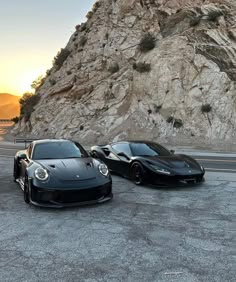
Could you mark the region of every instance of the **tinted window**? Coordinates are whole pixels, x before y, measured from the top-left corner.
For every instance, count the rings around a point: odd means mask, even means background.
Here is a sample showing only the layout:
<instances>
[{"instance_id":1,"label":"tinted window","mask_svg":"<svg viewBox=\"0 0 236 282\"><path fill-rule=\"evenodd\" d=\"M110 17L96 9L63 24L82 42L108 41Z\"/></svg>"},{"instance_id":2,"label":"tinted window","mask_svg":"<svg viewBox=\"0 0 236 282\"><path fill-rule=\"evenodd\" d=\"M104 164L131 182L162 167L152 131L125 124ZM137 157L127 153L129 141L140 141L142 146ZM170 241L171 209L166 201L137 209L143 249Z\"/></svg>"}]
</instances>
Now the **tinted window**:
<instances>
[{"instance_id":1,"label":"tinted window","mask_svg":"<svg viewBox=\"0 0 236 282\"><path fill-rule=\"evenodd\" d=\"M44 159L58 159L75 158L88 157L88 155L86 151L82 148L82 146L77 143L74 143L69 141L67 142L56 142L40 143L35 145L33 153L33 158L31 158L37 160Z\"/></svg>"},{"instance_id":2,"label":"tinted window","mask_svg":"<svg viewBox=\"0 0 236 282\"><path fill-rule=\"evenodd\" d=\"M132 143L131 146L132 151L134 156L168 156L172 154L166 149L160 145L155 143Z\"/></svg>"},{"instance_id":3,"label":"tinted window","mask_svg":"<svg viewBox=\"0 0 236 282\"><path fill-rule=\"evenodd\" d=\"M128 143L121 143L113 145L112 144L112 148L118 153L122 152L126 154L127 156L131 156L132 155L131 152L130 147Z\"/></svg>"}]
</instances>

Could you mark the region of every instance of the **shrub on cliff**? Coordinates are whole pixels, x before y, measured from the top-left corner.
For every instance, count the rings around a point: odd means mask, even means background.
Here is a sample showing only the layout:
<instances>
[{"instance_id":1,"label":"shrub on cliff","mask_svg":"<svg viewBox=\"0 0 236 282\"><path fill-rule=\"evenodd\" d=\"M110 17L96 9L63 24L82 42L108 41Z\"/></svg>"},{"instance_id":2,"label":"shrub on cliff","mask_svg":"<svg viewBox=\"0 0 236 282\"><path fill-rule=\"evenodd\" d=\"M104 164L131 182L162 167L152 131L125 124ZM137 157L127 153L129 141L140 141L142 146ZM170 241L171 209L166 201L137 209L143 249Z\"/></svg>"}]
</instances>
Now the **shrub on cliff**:
<instances>
[{"instance_id":1,"label":"shrub on cliff","mask_svg":"<svg viewBox=\"0 0 236 282\"><path fill-rule=\"evenodd\" d=\"M211 112L212 108L210 104L205 104L201 106L201 112L203 113L207 113Z\"/></svg>"},{"instance_id":2,"label":"shrub on cliff","mask_svg":"<svg viewBox=\"0 0 236 282\"><path fill-rule=\"evenodd\" d=\"M21 119L17 116L11 119L16 125L19 121Z\"/></svg>"},{"instance_id":3,"label":"shrub on cliff","mask_svg":"<svg viewBox=\"0 0 236 282\"><path fill-rule=\"evenodd\" d=\"M155 38L152 34L148 33L144 35L141 40L139 44L139 50L142 52L147 52L151 50L155 47L156 43L155 42Z\"/></svg>"},{"instance_id":4,"label":"shrub on cliff","mask_svg":"<svg viewBox=\"0 0 236 282\"><path fill-rule=\"evenodd\" d=\"M53 65L55 65L59 68L57 69L60 69L64 62L67 58L69 56L70 52L68 49L64 48L62 48L57 54L53 61Z\"/></svg>"},{"instance_id":5,"label":"shrub on cliff","mask_svg":"<svg viewBox=\"0 0 236 282\"><path fill-rule=\"evenodd\" d=\"M42 86L45 81L45 77L43 77L42 75L40 76L32 82L31 87L32 88L36 90L37 90Z\"/></svg>"},{"instance_id":6,"label":"shrub on cliff","mask_svg":"<svg viewBox=\"0 0 236 282\"><path fill-rule=\"evenodd\" d=\"M87 37L84 35L82 35L79 42L80 46L84 47L87 41Z\"/></svg>"},{"instance_id":7,"label":"shrub on cliff","mask_svg":"<svg viewBox=\"0 0 236 282\"><path fill-rule=\"evenodd\" d=\"M115 62L116 63L113 63L109 66L108 71L112 73L112 74L118 72L120 68L119 69L119 64Z\"/></svg>"},{"instance_id":8,"label":"shrub on cliff","mask_svg":"<svg viewBox=\"0 0 236 282\"><path fill-rule=\"evenodd\" d=\"M217 21L219 17L223 16L224 14L222 10L212 10L208 12L207 19L210 21L215 22Z\"/></svg>"},{"instance_id":9,"label":"shrub on cliff","mask_svg":"<svg viewBox=\"0 0 236 282\"><path fill-rule=\"evenodd\" d=\"M143 62L137 62L139 63L134 63L133 65L133 69L135 69L137 71L141 73L146 72L150 72L151 68L151 65L147 63Z\"/></svg>"},{"instance_id":10,"label":"shrub on cliff","mask_svg":"<svg viewBox=\"0 0 236 282\"><path fill-rule=\"evenodd\" d=\"M20 105L20 119L24 118L24 119L26 122L29 121L31 115L34 110L34 108L39 101L40 100L40 96L38 94L26 93L25 93L19 101Z\"/></svg>"}]
</instances>

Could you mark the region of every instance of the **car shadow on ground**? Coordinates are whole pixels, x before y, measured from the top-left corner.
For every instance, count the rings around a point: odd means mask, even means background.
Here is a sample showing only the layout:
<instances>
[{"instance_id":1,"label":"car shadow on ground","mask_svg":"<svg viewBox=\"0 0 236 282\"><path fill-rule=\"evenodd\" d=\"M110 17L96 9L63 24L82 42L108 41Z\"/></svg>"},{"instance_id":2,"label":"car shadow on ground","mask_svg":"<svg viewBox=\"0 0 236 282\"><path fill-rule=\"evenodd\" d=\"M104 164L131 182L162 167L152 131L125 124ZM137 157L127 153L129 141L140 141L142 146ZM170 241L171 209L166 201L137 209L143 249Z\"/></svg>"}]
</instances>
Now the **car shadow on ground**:
<instances>
[{"instance_id":1,"label":"car shadow on ground","mask_svg":"<svg viewBox=\"0 0 236 282\"><path fill-rule=\"evenodd\" d=\"M142 185L137 185L134 183L133 183L131 179L127 178L124 177L116 173L112 172L111 175L127 181L131 184L133 184L135 188L135 186L136 186L148 189L155 190L159 190L178 191L190 191L193 189L200 189L205 184L205 180L202 182L194 184L170 185L156 185L148 183L140 184Z\"/></svg>"}]
</instances>

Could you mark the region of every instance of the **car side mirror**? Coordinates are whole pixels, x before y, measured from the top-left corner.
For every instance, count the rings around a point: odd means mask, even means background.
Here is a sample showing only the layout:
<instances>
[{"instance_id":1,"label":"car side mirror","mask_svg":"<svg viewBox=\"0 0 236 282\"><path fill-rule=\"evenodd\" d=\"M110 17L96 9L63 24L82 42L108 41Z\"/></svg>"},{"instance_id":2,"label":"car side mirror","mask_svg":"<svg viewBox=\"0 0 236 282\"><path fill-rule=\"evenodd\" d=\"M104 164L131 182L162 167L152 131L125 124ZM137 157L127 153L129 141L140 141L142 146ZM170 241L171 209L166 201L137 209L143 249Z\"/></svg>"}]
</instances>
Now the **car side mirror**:
<instances>
[{"instance_id":1,"label":"car side mirror","mask_svg":"<svg viewBox=\"0 0 236 282\"><path fill-rule=\"evenodd\" d=\"M170 150L171 155L172 154L175 154L175 150Z\"/></svg>"},{"instance_id":2,"label":"car side mirror","mask_svg":"<svg viewBox=\"0 0 236 282\"><path fill-rule=\"evenodd\" d=\"M21 153L20 155L19 153L18 160L23 160L27 159L27 155L25 153Z\"/></svg>"},{"instance_id":3,"label":"car side mirror","mask_svg":"<svg viewBox=\"0 0 236 282\"><path fill-rule=\"evenodd\" d=\"M127 160L131 160L130 159L125 153L121 152L120 151L117 155L121 157L123 157L127 159Z\"/></svg>"}]
</instances>

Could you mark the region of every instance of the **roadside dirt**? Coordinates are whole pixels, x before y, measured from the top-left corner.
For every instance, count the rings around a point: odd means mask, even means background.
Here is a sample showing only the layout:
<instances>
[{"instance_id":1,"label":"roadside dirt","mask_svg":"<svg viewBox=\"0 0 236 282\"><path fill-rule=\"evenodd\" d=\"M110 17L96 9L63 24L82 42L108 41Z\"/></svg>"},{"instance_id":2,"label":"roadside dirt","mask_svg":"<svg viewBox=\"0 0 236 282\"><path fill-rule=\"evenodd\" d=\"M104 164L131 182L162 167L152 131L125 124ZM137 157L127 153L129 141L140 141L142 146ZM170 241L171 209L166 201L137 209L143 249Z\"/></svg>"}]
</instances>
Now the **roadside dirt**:
<instances>
[{"instance_id":1,"label":"roadside dirt","mask_svg":"<svg viewBox=\"0 0 236 282\"><path fill-rule=\"evenodd\" d=\"M12 130L13 124L11 123L7 124L0 124L0 141L14 141L14 137L15 138L10 132L11 128Z\"/></svg>"}]
</instances>

